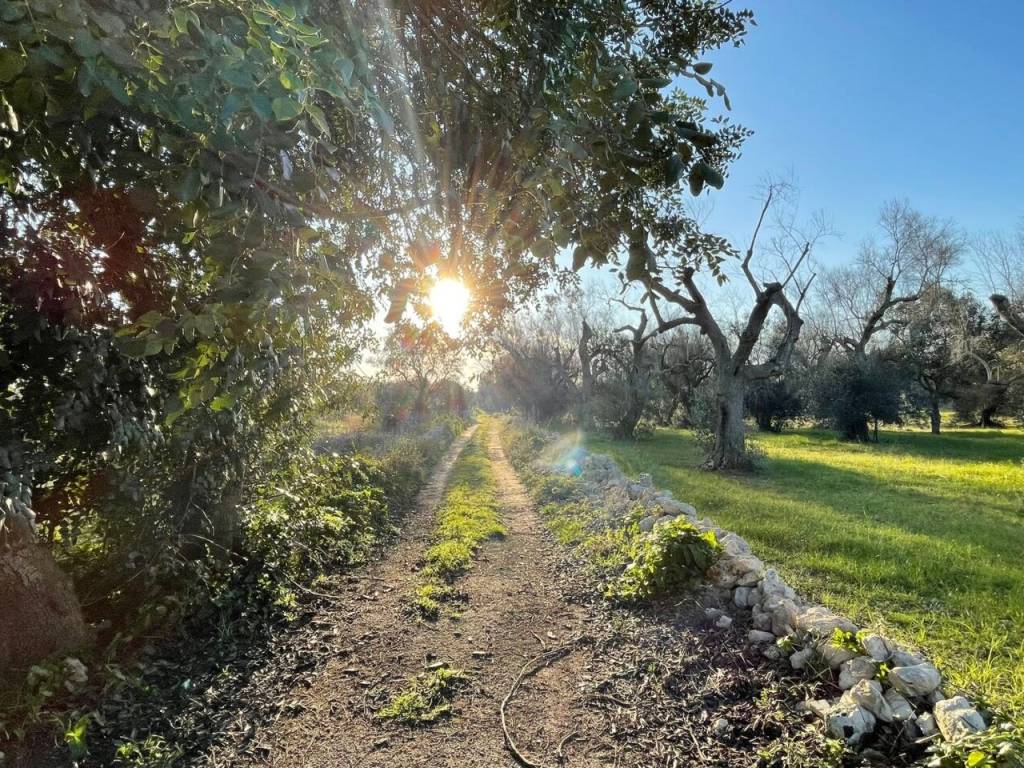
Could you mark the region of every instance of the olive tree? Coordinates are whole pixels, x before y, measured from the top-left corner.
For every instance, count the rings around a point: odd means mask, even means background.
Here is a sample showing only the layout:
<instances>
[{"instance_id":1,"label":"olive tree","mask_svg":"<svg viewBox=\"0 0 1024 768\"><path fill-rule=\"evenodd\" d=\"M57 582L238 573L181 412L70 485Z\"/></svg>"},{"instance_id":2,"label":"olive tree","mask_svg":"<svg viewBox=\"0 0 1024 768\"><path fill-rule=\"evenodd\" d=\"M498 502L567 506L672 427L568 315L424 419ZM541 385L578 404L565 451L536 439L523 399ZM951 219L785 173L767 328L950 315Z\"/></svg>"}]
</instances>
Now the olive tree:
<instances>
[{"instance_id":1,"label":"olive tree","mask_svg":"<svg viewBox=\"0 0 1024 768\"><path fill-rule=\"evenodd\" d=\"M780 276L768 279L755 275L754 255L764 256L758 243L767 215L786 193L785 185L770 183L767 188L749 245L740 262L742 275L751 291L753 300L735 336L720 321L697 282L697 270L690 260L659 256L644 243L634 243L634 251L643 254L643 259L630 260L637 272L632 275L641 281L647 292L646 296L659 329L668 330L679 325L693 325L707 338L714 355L715 369L713 376L715 403L712 427L715 441L705 464L710 469L744 469L750 464L745 449L744 399L751 383L780 376L784 372L799 338L803 322L800 316L800 309L814 276L808 266L814 247L828 229L819 219L805 232L794 226L791 215L780 215L775 218L775 227L765 249L775 256L781 269ZM716 259L735 253L727 241L704 236L690 243ZM770 344L760 343L770 317L780 316L783 330ZM667 319L663 307L682 313L673 319Z\"/></svg>"},{"instance_id":2,"label":"olive tree","mask_svg":"<svg viewBox=\"0 0 1024 768\"><path fill-rule=\"evenodd\" d=\"M893 333L906 325L909 316L907 310L927 293L941 285L964 251L964 237L953 224L929 217L915 210L905 201L892 201L882 207L878 218L879 236L865 239L853 264L831 270L825 274L825 294L831 318L831 340L854 364L869 368L876 376L889 363L879 355L892 339ZM899 418L888 397L883 397L876 408L864 406L868 392L881 392L874 387L860 385L870 377L854 373L848 365L835 368L843 373L836 382L839 387L844 380L859 390L843 400L862 404L847 413L861 413L864 417L843 419L841 433L846 440L869 440L868 419L886 420ZM900 378L894 370L883 375L887 380ZM868 365L871 355L879 357Z\"/></svg>"}]
</instances>

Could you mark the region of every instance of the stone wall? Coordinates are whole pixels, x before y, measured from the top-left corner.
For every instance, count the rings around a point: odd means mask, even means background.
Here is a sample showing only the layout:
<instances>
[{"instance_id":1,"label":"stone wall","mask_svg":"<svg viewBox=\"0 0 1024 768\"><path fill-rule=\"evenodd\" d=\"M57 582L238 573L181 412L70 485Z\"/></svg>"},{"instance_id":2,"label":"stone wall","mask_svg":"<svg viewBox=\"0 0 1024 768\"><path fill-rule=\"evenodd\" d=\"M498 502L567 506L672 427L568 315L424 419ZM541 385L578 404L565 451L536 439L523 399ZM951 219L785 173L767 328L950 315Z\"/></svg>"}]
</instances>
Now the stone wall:
<instances>
[{"instance_id":1,"label":"stone wall","mask_svg":"<svg viewBox=\"0 0 1024 768\"><path fill-rule=\"evenodd\" d=\"M749 611L753 627L747 637L750 644L762 647L763 655L780 661L785 657L793 669L822 671L826 664L833 670L843 695L832 701L807 701L808 708L822 718L829 733L855 747L882 723L898 723L909 740L943 738L951 741L986 728L983 716L965 696L947 694L940 671L920 654L876 633L862 630L854 622L824 607L805 600L773 569L765 565L742 537L700 517L693 506L674 498L670 492L656 489L649 475L628 479L611 458L579 449L557 470L576 475L598 514L594 527L620 526L641 507L640 530L645 531L682 515L701 531L714 531L725 551L706 576L710 584L739 611ZM722 630L733 624L728 613L710 608L707 617Z\"/></svg>"}]
</instances>

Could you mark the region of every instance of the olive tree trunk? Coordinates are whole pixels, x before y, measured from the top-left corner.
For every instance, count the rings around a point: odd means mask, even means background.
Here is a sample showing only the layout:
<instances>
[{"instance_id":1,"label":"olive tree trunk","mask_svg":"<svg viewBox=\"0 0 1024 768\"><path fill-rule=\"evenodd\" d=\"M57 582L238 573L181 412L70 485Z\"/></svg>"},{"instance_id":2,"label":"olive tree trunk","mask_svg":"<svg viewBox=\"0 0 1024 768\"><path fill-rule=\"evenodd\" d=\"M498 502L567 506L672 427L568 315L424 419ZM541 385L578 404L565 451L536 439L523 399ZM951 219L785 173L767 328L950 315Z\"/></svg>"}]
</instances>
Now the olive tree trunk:
<instances>
[{"instance_id":1,"label":"olive tree trunk","mask_svg":"<svg viewBox=\"0 0 1024 768\"><path fill-rule=\"evenodd\" d=\"M749 468L749 458L746 453L745 442L744 402L747 385L745 378L741 375L720 374L716 394L716 406L714 422L714 446L706 464L709 469L742 470Z\"/></svg>"},{"instance_id":2,"label":"olive tree trunk","mask_svg":"<svg viewBox=\"0 0 1024 768\"><path fill-rule=\"evenodd\" d=\"M30 666L54 654L73 651L87 644L90 636L70 580L60 569L49 550L37 541L29 523L19 516L11 516L5 522L6 527L0 537L0 680L9 681L23 675Z\"/></svg>"}]
</instances>

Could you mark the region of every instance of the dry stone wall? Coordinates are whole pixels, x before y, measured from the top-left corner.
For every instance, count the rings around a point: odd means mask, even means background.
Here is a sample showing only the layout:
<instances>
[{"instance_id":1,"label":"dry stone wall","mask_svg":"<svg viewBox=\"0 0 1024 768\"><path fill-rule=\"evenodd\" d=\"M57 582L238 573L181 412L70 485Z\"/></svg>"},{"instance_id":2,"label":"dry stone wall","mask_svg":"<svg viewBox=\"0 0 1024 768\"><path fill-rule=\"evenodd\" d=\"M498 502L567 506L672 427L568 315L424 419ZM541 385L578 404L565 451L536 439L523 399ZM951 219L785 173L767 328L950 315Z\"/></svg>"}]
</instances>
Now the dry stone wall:
<instances>
[{"instance_id":1,"label":"dry stone wall","mask_svg":"<svg viewBox=\"0 0 1024 768\"><path fill-rule=\"evenodd\" d=\"M819 670L827 664L834 672L843 695L836 699L808 701L808 708L822 718L830 734L856 747L882 723L899 722L911 739L941 737L952 741L987 727L982 714L963 695L947 696L939 670L920 654L878 634L863 630L849 619L802 598L780 575L757 557L743 538L699 516L695 507L674 498L670 492L656 489L649 474L631 480L611 458L578 450L560 470L577 476L598 514L592 525L598 528L620 526L642 506L639 528L646 532L681 515L702 531L715 531L724 553L707 574L708 582L739 611L749 611L753 628L747 634L748 643L761 647L765 656L780 661L784 656L795 670ZM723 610L708 608L708 620L723 630L732 625L732 618Z\"/></svg>"}]
</instances>

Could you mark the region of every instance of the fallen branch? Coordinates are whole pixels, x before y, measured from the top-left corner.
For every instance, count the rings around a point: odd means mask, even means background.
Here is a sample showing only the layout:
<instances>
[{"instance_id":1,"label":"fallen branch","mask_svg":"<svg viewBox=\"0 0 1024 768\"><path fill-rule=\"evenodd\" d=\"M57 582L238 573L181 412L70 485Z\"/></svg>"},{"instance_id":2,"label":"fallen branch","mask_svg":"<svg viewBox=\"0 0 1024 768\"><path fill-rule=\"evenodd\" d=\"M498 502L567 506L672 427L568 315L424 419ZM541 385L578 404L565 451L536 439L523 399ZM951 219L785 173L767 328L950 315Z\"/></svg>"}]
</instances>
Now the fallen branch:
<instances>
[{"instance_id":1,"label":"fallen branch","mask_svg":"<svg viewBox=\"0 0 1024 768\"><path fill-rule=\"evenodd\" d=\"M530 761L517 748L508 726L506 709L526 678L533 675L567 655L573 650L574 645L566 645L545 652L530 660L522 669L501 703L500 708L500 717L506 745L516 761L525 768L543 768L540 764Z\"/></svg>"},{"instance_id":2,"label":"fallen branch","mask_svg":"<svg viewBox=\"0 0 1024 768\"><path fill-rule=\"evenodd\" d=\"M556 749L556 758L559 764L564 763L566 758L564 752L565 745L570 741L578 737L578 731L574 729L573 731L565 735L559 742Z\"/></svg>"}]
</instances>

